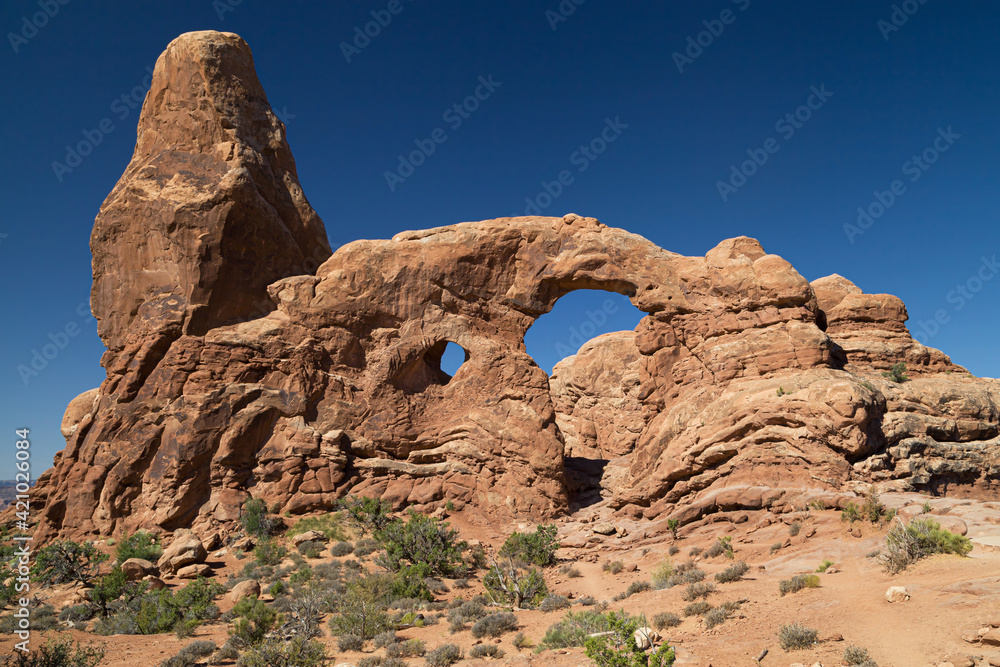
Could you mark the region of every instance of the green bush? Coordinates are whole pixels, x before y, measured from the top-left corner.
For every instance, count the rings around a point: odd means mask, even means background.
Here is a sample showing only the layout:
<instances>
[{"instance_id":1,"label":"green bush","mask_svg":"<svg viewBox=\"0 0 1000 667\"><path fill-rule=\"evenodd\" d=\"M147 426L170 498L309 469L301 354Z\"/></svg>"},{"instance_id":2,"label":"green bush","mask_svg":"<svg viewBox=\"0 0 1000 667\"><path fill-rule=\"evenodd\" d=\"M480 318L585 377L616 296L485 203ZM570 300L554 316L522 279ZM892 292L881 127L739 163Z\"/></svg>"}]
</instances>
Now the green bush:
<instances>
[{"instance_id":1,"label":"green bush","mask_svg":"<svg viewBox=\"0 0 1000 667\"><path fill-rule=\"evenodd\" d=\"M556 649L582 646L590 634L605 632L609 630L609 619L607 614L587 610L578 612L567 612L563 619L548 628L539 645L540 649Z\"/></svg>"},{"instance_id":2,"label":"green bush","mask_svg":"<svg viewBox=\"0 0 1000 667\"><path fill-rule=\"evenodd\" d=\"M445 644L426 654L425 660L426 660L428 667L448 667L464 657L461 649L457 646L453 644Z\"/></svg>"},{"instance_id":3,"label":"green bush","mask_svg":"<svg viewBox=\"0 0 1000 667\"><path fill-rule=\"evenodd\" d=\"M548 594L548 589L541 572L535 568L526 568L519 562L508 558L494 562L482 582L488 594L496 601L503 601L516 607L534 606L540 603Z\"/></svg>"},{"instance_id":4,"label":"green bush","mask_svg":"<svg viewBox=\"0 0 1000 667\"><path fill-rule=\"evenodd\" d=\"M674 664L675 651L665 642L656 650L648 655L635 643L634 634L639 626L640 619L626 616L625 612L612 612L608 615L609 635L597 637L588 637L585 642L585 650L587 657L591 659L597 667L666 667Z\"/></svg>"},{"instance_id":5,"label":"green bush","mask_svg":"<svg viewBox=\"0 0 1000 667\"><path fill-rule=\"evenodd\" d=\"M779 644L786 651L799 650L811 648L817 641L818 631L795 622L791 624L781 626L778 632Z\"/></svg>"},{"instance_id":6,"label":"green bush","mask_svg":"<svg viewBox=\"0 0 1000 667\"><path fill-rule=\"evenodd\" d=\"M834 565L834 561L831 561L826 558L819 567L818 565L816 572L825 573L830 566Z\"/></svg>"},{"instance_id":7,"label":"green bush","mask_svg":"<svg viewBox=\"0 0 1000 667\"><path fill-rule=\"evenodd\" d=\"M749 570L749 566L743 561L738 561L715 575L715 579L721 583L730 583L740 580Z\"/></svg>"},{"instance_id":8,"label":"green bush","mask_svg":"<svg viewBox=\"0 0 1000 667\"><path fill-rule=\"evenodd\" d=\"M348 582L346 591L335 606L336 615L331 619L330 624L336 635L352 634L368 640L383 632L393 629L393 624L386 612L393 590L393 577L386 574L367 574Z\"/></svg>"},{"instance_id":9,"label":"green bush","mask_svg":"<svg viewBox=\"0 0 1000 667\"><path fill-rule=\"evenodd\" d=\"M510 535L499 550L499 555L504 558L509 558L531 564L544 567L555 563L555 551L560 547L556 537L557 527L552 524L538 526L534 533L522 533L516 532Z\"/></svg>"},{"instance_id":10,"label":"green bush","mask_svg":"<svg viewBox=\"0 0 1000 667\"><path fill-rule=\"evenodd\" d=\"M653 627L657 630L662 630L666 628L675 627L681 624L681 618L676 614L669 612L663 612L655 615L652 618Z\"/></svg>"},{"instance_id":11,"label":"green bush","mask_svg":"<svg viewBox=\"0 0 1000 667\"><path fill-rule=\"evenodd\" d=\"M814 574L802 574L793 576L791 580L781 580L779 583L779 591L782 596L790 593L794 593L805 588L818 588L820 585L820 580L818 576Z\"/></svg>"},{"instance_id":12,"label":"green bush","mask_svg":"<svg viewBox=\"0 0 1000 667\"><path fill-rule=\"evenodd\" d=\"M530 648L534 646L529 639L525 636L523 632L518 632L515 636L513 642L514 647L520 650L526 648Z\"/></svg>"},{"instance_id":13,"label":"green bush","mask_svg":"<svg viewBox=\"0 0 1000 667\"><path fill-rule=\"evenodd\" d=\"M93 645L83 646L73 642L69 639L52 638L47 643L36 648L29 652L15 651L3 658L2 667L96 667L103 659L105 652L103 645Z\"/></svg>"},{"instance_id":14,"label":"green bush","mask_svg":"<svg viewBox=\"0 0 1000 667\"><path fill-rule=\"evenodd\" d=\"M207 657L216 651L217 647L216 643L212 641L198 640L184 647L176 654L172 657L165 660L160 663L159 667L190 667L197 664L200 658Z\"/></svg>"},{"instance_id":15,"label":"green bush","mask_svg":"<svg viewBox=\"0 0 1000 667\"><path fill-rule=\"evenodd\" d=\"M239 667L321 667L329 663L324 646L317 641L300 636L296 636L287 641L276 638L265 639L245 652L239 659L238 663Z\"/></svg>"},{"instance_id":16,"label":"green bush","mask_svg":"<svg viewBox=\"0 0 1000 667\"><path fill-rule=\"evenodd\" d=\"M251 647L261 642L267 633L276 626L279 621L278 614L256 597L248 597L238 601L231 612L234 619L232 627L229 631L230 641L236 648L244 648Z\"/></svg>"},{"instance_id":17,"label":"green bush","mask_svg":"<svg viewBox=\"0 0 1000 667\"><path fill-rule=\"evenodd\" d=\"M375 498L350 496L340 501L341 507L345 510L350 521L363 534L376 534L390 524L399 520L391 516L392 506L388 501Z\"/></svg>"},{"instance_id":18,"label":"green bush","mask_svg":"<svg viewBox=\"0 0 1000 667\"><path fill-rule=\"evenodd\" d=\"M88 586L97 575L101 564L110 558L102 552L91 542L80 543L65 540L55 542L38 550L32 568L32 577L44 585L54 585L66 583L80 583Z\"/></svg>"},{"instance_id":19,"label":"green bush","mask_svg":"<svg viewBox=\"0 0 1000 667\"><path fill-rule=\"evenodd\" d=\"M468 545L458 539L458 531L451 528L446 522L410 511L408 521L392 521L376 532L376 538L385 552L376 562L392 571L398 571L406 565L426 564L430 575L444 576L461 575L465 569L462 556Z\"/></svg>"},{"instance_id":20,"label":"green bush","mask_svg":"<svg viewBox=\"0 0 1000 667\"><path fill-rule=\"evenodd\" d=\"M893 525L886 537L886 549L879 556L884 568L889 572L894 574L903 571L911 564L923 558L936 553L953 554L965 556L974 548L969 538L951 532L942 528L939 523L929 518L915 518L905 527L900 521Z\"/></svg>"},{"instance_id":21,"label":"green bush","mask_svg":"<svg viewBox=\"0 0 1000 667\"><path fill-rule=\"evenodd\" d=\"M667 527L671 534L673 540L677 541L677 532L679 528L679 520L675 519L667 519Z\"/></svg>"},{"instance_id":22,"label":"green bush","mask_svg":"<svg viewBox=\"0 0 1000 667\"><path fill-rule=\"evenodd\" d=\"M240 522L245 534L259 538L265 538L273 534L280 524L280 520L271 516L264 500L249 498L243 504L240 517Z\"/></svg>"},{"instance_id":23,"label":"green bush","mask_svg":"<svg viewBox=\"0 0 1000 667\"><path fill-rule=\"evenodd\" d=\"M162 554L163 549L157 542L156 535L140 530L130 536L127 532L116 545L116 562L120 564L131 558L139 558L155 563Z\"/></svg>"},{"instance_id":24,"label":"green bush","mask_svg":"<svg viewBox=\"0 0 1000 667\"><path fill-rule=\"evenodd\" d=\"M255 561L259 564L265 566L272 566L280 564L288 554L287 549L272 538L262 538L256 546L254 550Z\"/></svg>"},{"instance_id":25,"label":"green bush","mask_svg":"<svg viewBox=\"0 0 1000 667\"><path fill-rule=\"evenodd\" d=\"M705 551L705 556L712 558L724 555L728 558L733 558L734 554L730 536L722 536Z\"/></svg>"},{"instance_id":26,"label":"green bush","mask_svg":"<svg viewBox=\"0 0 1000 667\"><path fill-rule=\"evenodd\" d=\"M212 581L200 577L175 593L168 589L148 591L144 585L135 589L126 589L126 595L108 605L109 615L98 620L93 629L95 633L104 635L121 634L156 634L174 631L182 634L202 621L216 619L220 613L213 600L225 591L225 587Z\"/></svg>"},{"instance_id":27,"label":"green bush","mask_svg":"<svg viewBox=\"0 0 1000 667\"><path fill-rule=\"evenodd\" d=\"M891 381L897 383L903 383L909 380L908 376L906 374L907 367L904 361L891 365L890 371L881 373L883 377L885 377Z\"/></svg>"},{"instance_id":28,"label":"green bush","mask_svg":"<svg viewBox=\"0 0 1000 667\"><path fill-rule=\"evenodd\" d=\"M479 639L487 636L492 637L499 637L506 633L517 629L517 618L513 613L507 612L503 612L488 615L480 619L473 625L471 633L473 637Z\"/></svg>"}]
</instances>

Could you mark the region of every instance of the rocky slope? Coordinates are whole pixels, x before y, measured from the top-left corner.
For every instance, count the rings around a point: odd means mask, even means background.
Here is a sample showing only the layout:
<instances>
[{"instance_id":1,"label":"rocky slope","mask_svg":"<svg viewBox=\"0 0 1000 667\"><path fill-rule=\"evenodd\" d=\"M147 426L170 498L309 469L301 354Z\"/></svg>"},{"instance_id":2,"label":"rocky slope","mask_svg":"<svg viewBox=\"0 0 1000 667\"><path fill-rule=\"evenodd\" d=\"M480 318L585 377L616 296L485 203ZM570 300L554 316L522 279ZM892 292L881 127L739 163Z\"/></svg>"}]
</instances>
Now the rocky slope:
<instances>
[{"instance_id":1,"label":"rocky slope","mask_svg":"<svg viewBox=\"0 0 1000 667\"><path fill-rule=\"evenodd\" d=\"M702 257L686 257L661 249L640 236L579 216L510 218L461 224L346 244L329 257L322 223L301 193L282 125L270 110L245 43L234 34L201 32L182 35L160 56L142 113L135 156L97 217L92 238L94 277L92 305L105 345L106 382L71 403L62 427L68 444L36 492L46 501L38 537L194 527L200 533L234 520L249 493L294 514L320 508L348 492L377 494L419 509L471 505L486 515L549 517L585 503L594 488L616 507L651 518L692 520L708 513L744 508L790 509L818 496L836 503L856 485L877 482L896 488L992 488L997 475L998 384L972 378L942 354L910 338L903 303L889 295L867 295L838 275L809 283L790 264L747 237L724 241ZM634 331L600 337L558 366L551 381L525 352L524 333L562 296L579 288L624 293L646 315ZM441 371L440 358L448 341L464 347L468 359L453 378ZM913 379L901 384L881 378L881 372L902 360Z\"/></svg>"}]
</instances>

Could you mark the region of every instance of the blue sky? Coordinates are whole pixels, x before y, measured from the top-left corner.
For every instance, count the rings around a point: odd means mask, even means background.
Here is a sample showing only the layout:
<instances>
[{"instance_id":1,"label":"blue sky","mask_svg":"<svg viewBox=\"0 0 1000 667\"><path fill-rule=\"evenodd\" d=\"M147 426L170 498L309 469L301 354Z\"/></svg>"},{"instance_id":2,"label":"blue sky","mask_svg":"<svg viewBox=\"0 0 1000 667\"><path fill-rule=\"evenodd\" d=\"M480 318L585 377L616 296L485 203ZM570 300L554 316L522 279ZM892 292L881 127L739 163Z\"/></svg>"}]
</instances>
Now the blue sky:
<instances>
[{"instance_id":1,"label":"blue sky","mask_svg":"<svg viewBox=\"0 0 1000 667\"><path fill-rule=\"evenodd\" d=\"M95 321L86 311L91 279L88 241L95 214L130 159L146 72L169 41L185 31L214 28L239 33L249 42L268 98L285 120L303 186L335 246L360 237L380 238L411 229L524 213L531 199L545 214L576 212L642 234L670 251L701 255L724 238L748 234L793 263L809 280L837 271L871 293L895 293L908 304L911 330L941 314L947 322L925 340L980 376L1000 376L1000 356L993 341L1000 318L1000 280L982 280L999 250L997 174L1000 42L994 38L1000 7L990 2L844 0L836 3L765 3L761 0L615 3L595 0L483 3L431 3L384 0L320 3L207 0L157 3L9 0L1 8L0 82L4 92L0 178L6 210L0 228L0 265L5 273L7 322L2 331L0 438L13 444L15 427L32 428L36 474L64 444L57 428L67 401L103 380ZM546 370L608 295L581 293L567 296L528 333L529 350ZM48 343L61 348L38 375L23 378L18 369ZM447 138L410 173L398 161L434 136ZM52 167L88 135L98 145L70 171ZM618 300L619 308L597 332L635 326L637 314ZM374 16L392 19L361 47L345 48ZM0 479L13 477L13 448L0 445ZM445 113L479 90L475 111ZM858 228L859 206L873 217Z\"/></svg>"}]
</instances>

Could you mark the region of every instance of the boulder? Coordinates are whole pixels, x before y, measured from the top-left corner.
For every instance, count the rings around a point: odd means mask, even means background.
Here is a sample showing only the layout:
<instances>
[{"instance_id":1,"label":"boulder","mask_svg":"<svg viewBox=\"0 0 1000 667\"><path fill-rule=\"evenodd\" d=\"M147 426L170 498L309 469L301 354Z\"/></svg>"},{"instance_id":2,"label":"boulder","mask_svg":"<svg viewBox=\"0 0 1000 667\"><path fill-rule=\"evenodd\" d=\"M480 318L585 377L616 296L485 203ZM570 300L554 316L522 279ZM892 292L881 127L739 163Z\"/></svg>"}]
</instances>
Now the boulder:
<instances>
[{"instance_id":1,"label":"boulder","mask_svg":"<svg viewBox=\"0 0 1000 667\"><path fill-rule=\"evenodd\" d=\"M156 571L156 566L148 560L137 558L129 558L122 563L120 567L125 575L126 580L131 581L135 581L140 580L144 577Z\"/></svg>"},{"instance_id":2,"label":"boulder","mask_svg":"<svg viewBox=\"0 0 1000 667\"><path fill-rule=\"evenodd\" d=\"M160 578L150 575L148 575L142 579L147 582L150 590L160 590L166 588L166 584Z\"/></svg>"},{"instance_id":3,"label":"boulder","mask_svg":"<svg viewBox=\"0 0 1000 667\"><path fill-rule=\"evenodd\" d=\"M235 585L231 591L230 597L233 602L237 602L241 599L247 597L259 597L261 593L261 587L259 582L251 579L243 581Z\"/></svg>"},{"instance_id":4,"label":"boulder","mask_svg":"<svg viewBox=\"0 0 1000 667\"><path fill-rule=\"evenodd\" d=\"M885 593L885 599L890 603L895 603L907 601L911 598L905 587L899 586L890 586Z\"/></svg>"},{"instance_id":5,"label":"boulder","mask_svg":"<svg viewBox=\"0 0 1000 667\"><path fill-rule=\"evenodd\" d=\"M207 556L207 551L198 537L189 530L180 530L175 533L172 542L164 551L158 561L160 571L167 574L178 573L180 569L193 564L203 563Z\"/></svg>"},{"instance_id":6,"label":"boulder","mask_svg":"<svg viewBox=\"0 0 1000 667\"><path fill-rule=\"evenodd\" d=\"M197 563L181 567L176 573L176 577L183 579L194 579L200 576L203 577L208 577L212 571L211 567L203 563Z\"/></svg>"},{"instance_id":7,"label":"boulder","mask_svg":"<svg viewBox=\"0 0 1000 667\"><path fill-rule=\"evenodd\" d=\"M296 547L305 542L313 541L318 542L328 542L328 538L321 531L311 530L294 535L292 538L293 545Z\"/></svg>"},{"instance_id":8,"label":"boulder","mask_svg":"<svg viewBox=\"0 0 1000 667\"><path fill-rule=\"evenodd\" d=\"M636 644L639 649L644 650L651 648L654 644L662 639L660 635L656 631L649 627L642 627L635 630L634 637Z\"/></svg>"}]
</instances>

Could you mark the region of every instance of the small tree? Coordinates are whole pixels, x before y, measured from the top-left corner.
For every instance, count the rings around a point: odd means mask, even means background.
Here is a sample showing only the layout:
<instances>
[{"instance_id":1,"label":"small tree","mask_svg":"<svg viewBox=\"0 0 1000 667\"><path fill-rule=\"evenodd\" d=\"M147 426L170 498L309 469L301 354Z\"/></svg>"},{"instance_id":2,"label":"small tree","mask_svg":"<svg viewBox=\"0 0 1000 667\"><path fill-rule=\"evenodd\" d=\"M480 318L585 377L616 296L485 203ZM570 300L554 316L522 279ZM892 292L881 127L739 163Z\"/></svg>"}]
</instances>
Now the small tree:
<instances>
[{"instance_id":1,"label":"small tree","mask_svg":"<svg viewBox=\"0 0 1000 667\"><path fill-rule=\"evenodd\" d=\"M498 559L490 556L490 570L483 579L483 583L489 597L495 602L505 602L516 607L533 606L542 601L548 594L548 590L541 572L537 568L527 566L523 563L509 557Z\"/></svg>"},{"instance_id":2,"label":"small tree","mask_svg":"<svg viewBox=\"0 0 1000 667\"><path fill-rule=\"evenodd\" d=\"M339 503L347 513L349 519L358 529L362 535L371 534L376 534L390 524L399 520L391 515L392 507L388 501L377 498L348 496Z\"/></svg>"},{"instance_id":3,"label":"small tree","mask_svg":"<svg viewBox=\"0 0 1000 667\"><path fill-rule=\"evenodd\" d=\"M553 524L538 526L534 533L522 533L516 532L510 535L500 549L499 556L511 558L543 567L555 563L555 552L560 546L556 537L558 528Z\"/></svg>"},{"instance_id":4,"label":"small tree","mask_svg":"<svg viewBox=\"0 0 1000 667\"><path fill-rule=\"evenodd\" d=\"M459 533L445 522L410 511L409 518L405 523L397 521L389 523L376 533L376 538L385 550L385 554L379 558L379 564L394 572L402 569L406 563L413 565L424 564L428 567L430 574L447 576L463 573L462 553L467 547L467 543L458 539Z\"/></svg>"},{"instance_id":5,"label":"small tree","mask_svg":"<svg viewBox=\"0 0 1000 667\"><path fill-rule=\"evenodd\" d=\"M162 547L157 543L156 536L150 533L141 530L131 535L125 533L116 545L116 562L121 563L131 558L137 558L147 560L155 563L162 553Z\"/></svg>"},{"instance_id":6,"label":"small tree","mask_svg":"<svg viewBox=\"0 0 1000 667\"><path fill-rule=\"evenodd\" d=\"M336 606L337 615L332 618L330 624L335 633L353 635L366 639L371 639L383 632L395 629L385 610L392 595L394 582L392 576L385 574L368 574L351 581L347 586L347 590Z\"/></svg>"},{"instance_id":7,"label":"small tree","mask_svg":"<svg viewBox=\"0 0 1000 667\"><path fill-rule=\"evenodd\" d=\"M609 634L587 638L585 644L586 655L599 667L667 667L674 664L675 652L667 643L663 643L657 650L648 655L638 645L635 639L635 632L640 626L640 619L628 616L625 611L608 613Z\"/></svg>"},{"instance_id":8,"label":"small tree","mask_svg":"<svg viewBox=\"0 0 1000 667\"><path fill-rule=\"evenodd\" d=\"M108 560L108 556L97 549L92 542L77 543L68 540L53 543L39 550L35 558L34 571L35 579L45 585L53 585L65 583L78 583L88 586L99 572L100 564Z\"/></svg>"},{"instance_id":9,"label":"small tree","mask_svg":"<svg viewBox=\"0 0 1000 667\"><path fill-rule=\"evenodd\" d=\"M908 381L910 379L905 375L907 369L906 365L903 361L892 365L889 372L883 372L882 375L892 381L892 382L901 383Z\"/></svg>"},{"instance_id":10,"label":"small tree","mask_svg":"<svg viewBox=\"0 0 1000 667\"><path fill-rule=\"evenodd\" d=\"M667 519L667 527L670 532L672 536L672 539L676 541L678 539L677 534L679 527L679 520L675 519Z\"/></svg>"},{"instance_id":11,"label":"small tree","mask_svg":"<svg viewBox=\"0 0 1000 667\"><path fill-rule=\"evenodd\" d=\"M253 498L249 498L243 503L240 519L245 534L261 538L265 538L273 534L280 522L271 515L264 500Z\"/></svg>"},{"instance_id":12,"label":"small tree","mask_svg":"<svg viewBox=\"0 0 1000 667\"><path fill-rule=\"evenodd\" d=\"M257 644L263 640L265 636L278 622L278 615L263 602L254 597L248 597L240 600L233 608L232 613L236 618L230 631L230 641L236 648L246 648Z\"/></svg>"}]
</instances>

